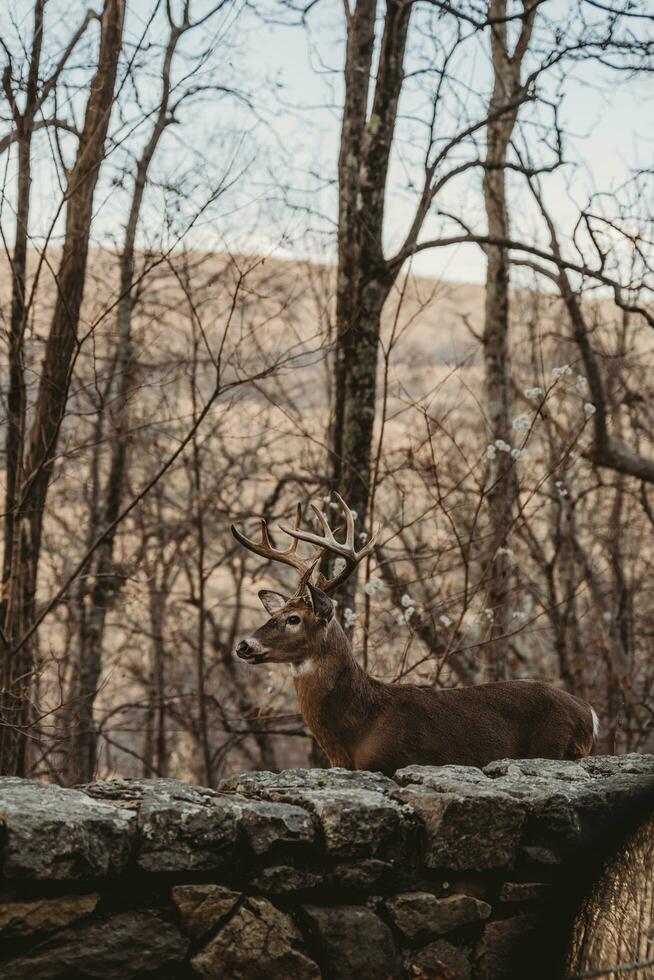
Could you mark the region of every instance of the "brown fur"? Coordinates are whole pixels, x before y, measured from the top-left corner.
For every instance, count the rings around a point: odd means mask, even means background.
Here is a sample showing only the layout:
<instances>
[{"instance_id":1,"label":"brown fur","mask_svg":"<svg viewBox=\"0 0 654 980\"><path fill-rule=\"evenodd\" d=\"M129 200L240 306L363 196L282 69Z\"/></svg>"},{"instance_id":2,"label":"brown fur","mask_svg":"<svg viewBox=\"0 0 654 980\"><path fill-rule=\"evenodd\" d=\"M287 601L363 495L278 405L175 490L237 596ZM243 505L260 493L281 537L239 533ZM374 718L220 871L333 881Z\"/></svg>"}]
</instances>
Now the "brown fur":
<instances>
[{"instance_id":1,"label":"brown fur","mask_svg":"<svg viewBox=\"0 0 654 980\"><path fill-rule=\"evenodd\" d=\"M577 759L588 755L594 742L591 708L586 702L550 685L536 681L512 681L443 690L413 685L386 684L371 677L354 661L346 636L334 617L326 621L314 612L309 601L294 597L262 627L252 637L267 651L261 656L267 662L287 662L296 666L294 681L300 708L305 720L333 766L380 771L390 775L402 767L413 764L432 765L457 764L481 767L498 758L532 758ZM291 628L285 625L289 615L300 615L302 623Z\"/></svg>"}]
</instances>

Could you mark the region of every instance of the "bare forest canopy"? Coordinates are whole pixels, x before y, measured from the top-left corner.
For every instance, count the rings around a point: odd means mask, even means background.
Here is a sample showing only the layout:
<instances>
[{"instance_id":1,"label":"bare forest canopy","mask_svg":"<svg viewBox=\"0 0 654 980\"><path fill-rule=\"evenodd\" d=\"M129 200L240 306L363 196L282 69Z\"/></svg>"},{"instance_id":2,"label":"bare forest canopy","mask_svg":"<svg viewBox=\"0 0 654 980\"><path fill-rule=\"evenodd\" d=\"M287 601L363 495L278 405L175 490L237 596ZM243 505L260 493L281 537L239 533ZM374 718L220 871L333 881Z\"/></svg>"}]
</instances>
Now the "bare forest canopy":
<instances>
[{"instance_id":1,"label":"bare forest canopy","mask_svg":"<svg viewBox=\"0 0 654 980\"><path fill-rule=\"evenodd\" d=\"M295 590L294 575L241 550L228 530L234 521L249 532L265 517L279 547L298 500L335 514L334 490L356 511L359 543L381 525L374 551L337 594L339 615L365 668L383 680L448 686L504 678L542 678L590 701L601 718L604 753L652 750L654 500L651 173L629 166L599 189L564 183L581 168L570 132L587 124L567 97L577 71L640 94L653 68L652 14L623 3L566 5L550 2L439 3L359 0L338 11L339 62L329 69L339 133L319 172L285 127L288 99L248 72L256 30L295 30L311 42L322 4L205 2L101 0L75 23L55 18L60 0L13 1L1 24L0 156L3 167L0 269L3 580L0 608L0 771L72 784L99 776L173 776L211 786L234 771L303 765L316 759L285 669L250 668L232 656L236 641L263 621L257 589ZM417 257L457 247L483 257L484 282L469 285L414 274ZM255 248L261 228L275 245Z\"/></svg>"}]
</instances>

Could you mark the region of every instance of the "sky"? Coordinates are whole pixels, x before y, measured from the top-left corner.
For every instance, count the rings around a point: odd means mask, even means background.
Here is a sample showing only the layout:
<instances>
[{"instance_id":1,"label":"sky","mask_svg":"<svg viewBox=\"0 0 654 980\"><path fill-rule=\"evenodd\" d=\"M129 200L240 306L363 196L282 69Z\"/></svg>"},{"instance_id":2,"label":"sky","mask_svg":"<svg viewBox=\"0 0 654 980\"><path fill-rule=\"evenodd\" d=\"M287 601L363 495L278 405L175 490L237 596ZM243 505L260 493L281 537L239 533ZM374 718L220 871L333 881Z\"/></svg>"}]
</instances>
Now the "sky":
<instances>
[{"instance_id":1,"label":"sky","mask_svg":"<svg viewBox=\"0 0 654 980\"><path fill-rule=\"evenodd\" d=\"M333 260L344 37L342 0L320 0L303 26L281 23L279 0L260 0L254 7L241 0L231 0L184 44L189 56L211 45L215 51L196 79L207 86L180 115L181 123L167 131L152 171L155 181L146 201L140 245L157 247L183 232L189 246ZM626 79L593 63L567 70L560 118L567 133L565 144L568 167L543 179L547 200L565 235L571 236L579 209L593 192L610 191L623 184L633 168L651 166L653 116L651 83ZM128 0L127 52L147 26L148 52L140 58L138 106L128 85L124 91L125 103L112 131L119 136L110 154L96 196L96 241L119 246L128 200L120 169L133 163L134 154L148 129L141 124L131 133L131 121L142 116L142 106L155 103L158 91L157 68L165 26L161 15L150 18L158 0ZM389 176L385 248L392 255L411 221L419 172L430 89L410 81L402 101L397 143ZM477 246L467 245L421 253L413 262L414 273L459 281L483 282L486 262ZM488 38L466 44L455 68L465 90L464 110L477 119L490 85ZM483 224L478 170L451 184L437 206L463 215L478 227ZM35 172L35 218L46 230L60 196L61 176L48 160L47 148ZM32 0L11 0L0 16L0 31L9 38L13 22L16 46L22 44L31 27ZM538 238L534 207L517 180L510 178L511 223L523 233ZM51 38L68 36L72 17L91 4L49 0ZM407 71L425 67L426 50L416 32L409 40ZM553 22L569 8L567 0L550 0L542 8ZM444 100L443 135L457 131L453 105ZM11 223L11 163L2 215L3 227ZM439 234L444 222L434 215L426 223L425 235ZM203 14L216 0L193 0L192 10ZM555 97L561 76L552 75L544 94ZM533 145L539 145L535 120L527 118ZM213 188L223 190L207 203ZM242 98L224 92L239 89ZM80 73L87 67L80 56Z\"/></svg>"},{"instance_id":2,"label":"sky","mask_svg":"<svg viewBox=\"0 0 654 980\"><path fill-rule=\"evenodd\" d=\"M545 179L549 203L564 227L572 228L578 216L578 206L586 203L589 193L607 191L622 185L632 169L651 166L654 130L654 90L650 82L622 78L594 63L577 68L567 76L561 116L567 130L566 155L573 163L559 175ZM282 84L290 105L296 107L280 117L275 126L292 139L305 144L305 153L325 162L334 171L338 153L340 117L338 105L342 90L339 77L325 71L325 65L338 70L342 66L344 54L340 16L332 16L339 3L333 3L324 26L309 28L276 25L248 34L252 64ZM478 247L465 245L421 254L414 259L414 272L452 280L483 282L486 263ZM488 60L484 51L477 50L474 55L469 52L471 86L478 82L480 90L488 79ZM389 225L405 228L413 213L410 201L396 197L391 200ZM335 99L337 105L329 111L316 108ZM462 188L456 187L454 198L458 198ZM515 202L516 212L521 208L519 197ZM562 8L556 0L549 7Z\"/></svg>"}]
</instances>

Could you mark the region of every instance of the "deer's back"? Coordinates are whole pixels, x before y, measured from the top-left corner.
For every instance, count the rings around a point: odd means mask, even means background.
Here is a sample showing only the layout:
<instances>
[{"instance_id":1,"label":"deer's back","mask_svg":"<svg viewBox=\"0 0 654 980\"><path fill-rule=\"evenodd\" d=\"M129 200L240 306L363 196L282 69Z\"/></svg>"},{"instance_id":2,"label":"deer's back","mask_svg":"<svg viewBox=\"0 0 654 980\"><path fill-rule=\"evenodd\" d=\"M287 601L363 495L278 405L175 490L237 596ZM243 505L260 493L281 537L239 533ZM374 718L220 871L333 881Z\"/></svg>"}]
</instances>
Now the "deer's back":
<instances>
[{"instance_id":1,"label":"deer's back","mask_svg":"<svg viewBox=\"0 0 654 980\"><path fill-rule=\"evenodd\" d=\"M593 723L590 705L564 691L538 681L509 681L489 684L441 690L413 685L376 685L381 704L374 721L355 752L356 768L377 769L390 774L403 766L415 764L430 765L458 764L481 767L498 758L579 758L589 753L593 743Z\"/></svg>"}]
</instances>

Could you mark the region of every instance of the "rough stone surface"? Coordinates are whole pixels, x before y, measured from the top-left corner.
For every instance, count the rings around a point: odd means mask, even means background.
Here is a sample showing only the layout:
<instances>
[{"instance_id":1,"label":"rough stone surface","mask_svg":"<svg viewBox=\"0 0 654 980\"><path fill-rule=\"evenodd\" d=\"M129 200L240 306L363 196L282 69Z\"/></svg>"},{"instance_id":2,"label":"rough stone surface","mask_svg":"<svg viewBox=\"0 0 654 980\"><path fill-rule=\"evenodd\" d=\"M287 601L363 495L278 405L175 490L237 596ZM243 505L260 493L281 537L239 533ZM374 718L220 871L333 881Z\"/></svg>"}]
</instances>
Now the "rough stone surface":
<instances>
[{"instance_id":1,"label":"rough stone surface","mask_svg":"<svg viewBox=\"0 0 654 980\"><path fill-rule=\"evenodd\" d=\"M201 976L254 980L353 977L494 980L552 980L565 938L557 914L565 911L570 881L622 821L654 801L654 756L633 756L588 759L578 763L543 760L501 760L483 769L459 767L408 767L390 778L336 769L244 774L227 779L217 791L169 780L116 780L71 790L15 779L0 779L0 978L158 978Z\"/></svg>"},{"instance_id":2,"label":"rough stone surface","mask_svg":"<svg viewBox=\"0 0 654 980\"><path fill-rule=\"evenodd\" d=\"M297 980L318 980L321 974L317 964L302 951L302 936L289 916L275 908L270 902L262 898L250 898L244 903L219 932L192 960L193 967L200 976L208 978L224 978L228 980Z\"/></svg>"},{"instance_id":3,"label":"rough stone surface","mask_svg":"<svg viewBox=\"0 0 654 980\"><path fill-rule=\"evenodd\" d=\"M401 770L395 775L398 782L406 788L398 792L397 796L416 810L425 827L427 838L426 864L432 868L447 867L459 870L471 869L482 870L513 865L527 810L523 803L493 784L492 780L479 770L453 766L437 768L415 766Z\"/></svg>"},{"instance_id":4,"label":"rough stone surface","mask_svg":"<svg viewBox=\"0 0 654 980\"><path fill-rule=\"evenodd\" d=\"M248 773L233 777L220 783L220 790L261 799L292 804L310 810L319 822L327 850L333 854L344 857L376 854L391 840L398 844L404 828L410 834L417 826L411 810L391 798L397 787L393 780L375 773L357 773L337 768L328 770L288 770L279 774L265 773Z\"/></svg>"},{"instance_id":5,"label":"rough stone surface","mask_svg":"<svg viewBox=\"0 0 654 980\"><path fill-rule=\"evenodd\" d=\"M263 868L260 873L253 878L250 883L252 887L259 891L277 895L315 889L325 882L324 875L317 871L280 865Z\"/></svg>"},{"instance_id":6,"label":"rough stone surface","mask_svg":"<svg viewBox=\"0 0 654 980\"><path fill-rule=\"evenodd\" d=\"M133 781L117 780L85 787L85 792L96 799L123 801L127 792L131 804L138 810L138 832L137 863L142 869L153 872L167 872L211 869L222 865L225 853L237 842L239 808L234 802L210 789L187 785L175 779L156 779Z\"/></svg>"},{"instance_id":7,"label":"rough stone surface","mask_svg":"<svg viewBox=\"0 0 654 980\"><path fill-rule=\"evenodd\" d=\"M397 788L394 780L379 773L353 771L337 767L329 769L309 769L297 768L275 773L265 771L241 773L223 780L219 786L219 791L239 793L247 797L260 798L277 797L285 792L338 789L357 791L361 789L380 793L384 795L392 795Z\"/></svg>"},{"instance_id":8,"label":"rough stone surface","mask_svg":"<svg viewBox=\"0 0 654 980\"><path fill-rule=\"evenodd\" d=\"M404 962L408 975L416 980L471 980L471 970L468 950L453 945L444 940L438 940L419 950L413 950L405 955Z\"/></svg>"},{"instance_id":9,"label":"rough stone surface","mask_svg":"<svg viewBox=\"0 0 654 980\"><path fill-rule=\"evenodd\" d=\"M560 852L548 847L540 845L529 845L520 848L518 853L527 863L540 864L546 866L556 866L561 864L562 858Z\"/></svg>"},{"instance_id":10,"label":"rough stone surface","mask_svg":"<svg viewBox=\"0 0 654 980\"><path fill-rule=\"evenodd\" d=\"M350 980L354 977L371 980L402 977L402 966L389 927L367 907L347 905L335 907L304 906L304 913L314 944L320 951L326 974L334 980Z\"/></svg>"},{"instance_id":11,"label":"rough stone surface","mask_svg":"<svg viewBox=\"0 0 654 980\"><path fill-rule=\"evenodd\" d=\"M3 876L10 877L62 880L76 879L85 880L120 873L127 865L135 833L135 813L99 802L78 791L15 777L0 777L0 821L4 822L6 837L4 849Z\"/></svg>"},{"instance_id":12,"label":"rough stone surface","mask_svg":"<svg viewBox=\"0 0 654 980\"><path fill-rule=\"evenodd\" d=\"M283 803L247 799L235 796L232 801L236 804L238 820L255 854L264 854L275 844L310 843L315 839L315 832L311 816L301 807Z\"/></svg>"},{"instance_id":13,"label":"rough stone surface","mask_svg":"<svg viewBox=\"0 0 654 980\"><path fill-rule=\"evenodd\" d=\"M346 862L340 862L336 863L330 876L330 882L341 888L363 890L370 889L380 886L392 876L394 869L391 863L372 858L350 863Z\"/></svg>"},{"instance_id":14,"label":"rough stone surface","mask_svg":"<svg viewBox=\"0 0 654 980\"><path fill-rule=\"evenodd\" d=\"M487 922L482 937L474 952L475 977L481 980L502 980L506 978L523 976L529 962L530 954L533 948L532 940L534 931L538 928L538 919L535 915L525 914L502 920Z\"/></svg>"},{"instance_id":15,"label":"rough stone surface","mask_svg":"<svg viewBox=\"0 0 654 980\"><path fill-rule=\"evenodd\" d=\"M550 897L553 887L551 883L543 882L504 882L500 889L499 897L501 902L531 902L536 901Z\"/></svg>"},{"instance_id":16,"label":"rough stone surface","mask_svg":"<svg viewBox=\"0 0 654 980\"><path fill-rule=\"evenodd\" d=\"M26 901L11 901L0 903L0 936L6 939L50 932L63 928L85 917L94 911L99 901L99 894L95 892L90 894L78 895L63 895L55 898Z\"/></svg>"},{"instance_id":17,"label":"rough stone surface","mask_svg":"<svg viewBox=\"0 0 654 980\"><path fill-rule=\"evenodd\" d=\"M396 926L406 939L412 941L445 934L461 926L488 918L491 912L491 905L470 896L459 894L437 899L433 894L424 892L401 893L385 902L386 908Z\"/></svg>"},{"instance_id":18,"label":"rough stone surface","mask_svg":"<svg viewBox=\"0 0 654 980\"><path fill-rule=\"evenodd\" d=\"M0 974L4 980L24 980L29 977L45 980L68 980L76 976L127 980L142 973L160 971L182 961L186 953L188 943L173 925L152 912L136 911L98 920L80 923L35 948L31 955L0 964Z\"/></svg>"},{"instance_id":19,"label":"rough stone surface","mask_svg":"<svg viewBox=\"0 0 654 980\"><path fill-rule=\"evenodd\" d=\"M223 886L214 884L195 884L172 887L171 897L179 912L184 932L197 939L207 934L224 918L232 911L240 899L242 895Z\"/></svg>"},{"instance_id":20,"label":"rough stone surface","mask_svg":"<svg viewBox=\"0 0 654 980\"><path fill-rule=\"evenodd\" d=\"M566 846L576 845L589 833L601 831L608 813L617 811L629 801L639 796L649 795L654 800L654 774L649 756L632 754L620 757L591 757L580 762L560 760L500 760L489 765L483 770L497 788L521 801L527 808L526 830L533 836L541 836L547 841Z\"/></svg>"}]
</instances>

